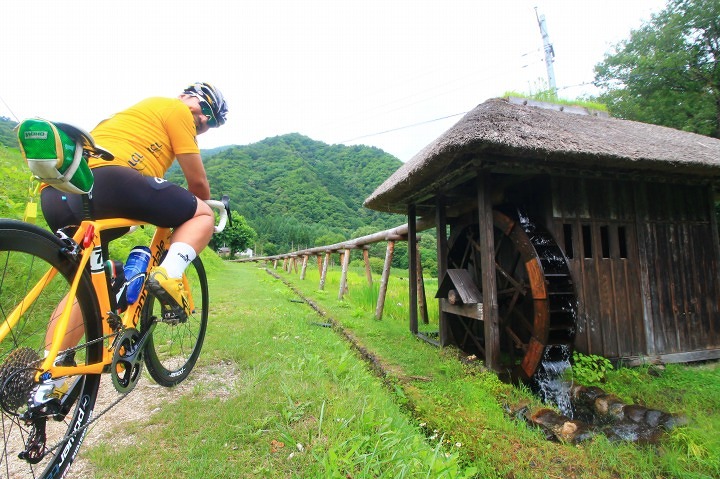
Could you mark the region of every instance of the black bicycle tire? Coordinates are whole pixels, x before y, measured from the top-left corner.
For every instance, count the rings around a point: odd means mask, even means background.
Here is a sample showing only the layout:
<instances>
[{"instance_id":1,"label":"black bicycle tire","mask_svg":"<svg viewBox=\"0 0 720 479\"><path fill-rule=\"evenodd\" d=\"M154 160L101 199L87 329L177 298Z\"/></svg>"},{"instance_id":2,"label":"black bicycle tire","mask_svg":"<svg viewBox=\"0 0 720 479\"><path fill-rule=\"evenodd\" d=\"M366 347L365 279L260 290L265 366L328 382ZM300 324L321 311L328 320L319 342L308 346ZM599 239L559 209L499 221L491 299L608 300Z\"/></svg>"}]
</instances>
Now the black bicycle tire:
<instances>
[{"instance_id":1,"label":"black bicycle tire","mask_svg":"<svg viewBox=\"0 0 720 479\"><path fill-rule=\"evenodd\" d=\"M80 378L82 382L81 391L73 405L65 420L68 426L64 436L68 439L58 447L48 452L50 459L39 467L42 471L34 470L34 466L15 456L11 458L28 471L25 477L49 478L63 477L67 473L83 442L87 426L92 419L100 381L100 375L87 375ZM36 257L55 267L68 283L68 288L77 270L77 263L61 252L64 245L59 239L46 230L21 221L1 219L0 224L0 254L11 251ZM86 270L81 277L76 296L82 312L85 329L85 337L90 344L86 349L86 360L89 364L102 360L102 342L92 340L99 338L102 330L97 299L89 274ZM2 443L0 447L0 477L9 473L11 465L7 462L11 453L6 449L8 433L5 426L19 434L24 434L15 418L2 411L3 432L0 436ZM48 448L58 445L48 442ZM69 434L78 430L82 432Z\"/></svg>"},{"instance_id":2,"label":"black bicycle tire","mask_svg":"<svg viewBox=\"0 0 720 479\"><path fill-rule=\"evenodd\" d=\"M157 384L166 387L172 387L185 380L194 367L201 352L207 327L209 304L209 292L206 273L200 257L196 257L188 267L186 274L195 270L199 284L199 292L196 287L192 292L195 302L197 313L189 315L188 323L182 323L176 326L171 326L161 322L156 325L156 329L146 343L144 348L143 357L149 374ZM161 360L155 345L155 340L158 333L158 328L187 328L197 320L199 329L190 354L185 362L172 369L168 369ZM141 324L146 329L153 314L153 308L157 299L149 295L143 308ZM198 291L200 295L198 302Z\"/></svg>"}]
</instances>

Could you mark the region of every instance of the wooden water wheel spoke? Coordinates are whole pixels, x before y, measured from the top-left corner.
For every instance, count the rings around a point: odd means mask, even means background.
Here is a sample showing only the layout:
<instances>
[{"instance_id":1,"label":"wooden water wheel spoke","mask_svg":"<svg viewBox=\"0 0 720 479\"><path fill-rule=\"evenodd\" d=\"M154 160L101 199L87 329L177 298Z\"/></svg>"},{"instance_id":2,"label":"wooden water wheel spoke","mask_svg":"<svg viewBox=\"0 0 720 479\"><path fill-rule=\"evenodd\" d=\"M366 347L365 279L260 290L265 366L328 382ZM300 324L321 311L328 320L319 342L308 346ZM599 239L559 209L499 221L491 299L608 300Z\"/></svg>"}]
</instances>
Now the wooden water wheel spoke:
<instances>
[{"instance_id":1,"label":"wooden water wheel spoke","mask_svg":"<svg viewBox=\"0 0 720 479\"><path fill-rule=\"evenodd\" d=\"M519 327L524 327L525 331L529 332L529 336L532 336L534 329L534 324L530 323L525 315L521 314L517 311L513 309L511 312L511 316L514 315L517 320L514 324L515 324ZM509 324L513 324L512 320Z\"/></svg>"},{"instance_id":2,"label":"wooden water wheel spoke","mask_svg":"<svg viewBox=\"0 0 720 479\"><path fill-rule=\"evenodd\" d=\"M511 339L515 346L516 347L524 352L528 351L527 350L527 344L522 341L514 332L511 328L507 327L506 326L505 331Z\"/></svg>"},{"instance_id":3,"label":"wooden water wheel spoke","mask_svg":"<svg viewBox=\"0 0 720 479\"><path fill-rule=\"evenodd\" d=\"M506 280L506 283L510 283L513 287L509 290L517 291L524 295L525 293L525 286L510 275L501 265L496 262L496 271L500 273L502 277ZM503 291L507 291L507 289L503 289Z\"/></svg>"},{"instance_id":4,"label":"wooden water wheel spoke","mask_svg":"<svg viewBox=\"0 0 720 479\"><path fill-rule=\"evenodd\" d=\"M504 367L514 368L517 375L523 377L532 376L541 363L545 347L549 346L550 330L553 338L572 338L575 330L575 317L576 303L567 262L562 251L555 243L551 235L525 217L522 223L495 209L493 213L494 239L495 293L497 298L501 359ZM480 228L479 224L467 224L453 233L453 241L449 242L448 263L460 269L466 269L481 293L483 273L479 240ZM461 347L473 353L484 351L484 322L456 316L450 323L451 332ZM558 307L556 301L551 312L549 298L561 293L570 295L571 301ZM558 280L559 275L566 275L567 280ZM546 276L546 266L551 274ZM562 334L556 335L558 329Z\"/></svg>"}]
</instances>

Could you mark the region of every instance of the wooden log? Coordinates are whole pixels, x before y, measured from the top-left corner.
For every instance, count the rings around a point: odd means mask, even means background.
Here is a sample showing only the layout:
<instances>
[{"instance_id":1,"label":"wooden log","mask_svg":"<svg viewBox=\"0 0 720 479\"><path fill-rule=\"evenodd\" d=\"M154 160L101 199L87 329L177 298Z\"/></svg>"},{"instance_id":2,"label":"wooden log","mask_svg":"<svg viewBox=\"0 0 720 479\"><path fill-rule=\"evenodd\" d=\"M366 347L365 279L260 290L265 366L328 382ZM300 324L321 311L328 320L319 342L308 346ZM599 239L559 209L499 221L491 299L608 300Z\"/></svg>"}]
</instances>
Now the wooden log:
<instances>
[{"instance_id":1,"label":"wooden log","mask_svg":"<svg viewBox=\"0 0 720 479\"><path fill-rule=\"evenodd\" d=\"M388 285L392 260L393 258L395 243L394 241L388 241L386 251L384 266L382 274L375 314L375 318L378 320L382 319L386 294Z\"/></svg>"},{"instance_id":2,"label":"wooden log","mask_svg":"<svg viewBox=\"0 0 720 479\"><path fill-rule=\"evenodd\" d=\"M364 247L363 250L363 256L365 268L366 277L369 286L372 286L373 282L372 277L372 273L370 265L369 256L369 251L368 247Z\"/></svg>"},{"instance_id":3,"label":"wooden log","mask_svg":"<svg viewBox=\"0 0 720 479\"><path fill-rule=\"evenodd\" d=\"M323 265L321 275L319 290L324 290L325 283L327 274L328 268L331 252L327 251L325 253Z\"/></svg>"},{"instance_id":4,"label":"wooden log","mask_svg":"<svg viewBox=\"0 0 720 479\"><path fill-rule=\"evenodd\" d=\"M495 261L494 228L493 211L490 197L492 190L491 176L488 172L479 171L476 183L479 218L480 253L481 257L482 282L485 350L485 363L488 368L498 372L500 368L500 346L499 317Z\"/></svg>"},{"instance_id":5,"label":"wooden log","mask_svg":"<svg viewBox=\"0 0 720 479\"><path fill-rule=\"evenodd\" d=\"M438 278L444 278L448 268L448 264L447 223L445 201L444 196L438 195L436 201L436 213L435 217L436 225L438 274ZM447 314L442 310L442 305L438 301L439 335L439 341L441 346L446 346L450 343L452 335Z\"/></svg>"},{"instance_id":6,"label":"wooden log","mask_svg":"<svg viewBox=\"0 0 720 479\"><path fill-rule=\"evenodd\" d=\"M409 273L409 324L411 333L418 334L418 298L417 275L417 247L416 214L416 208L415 204L408 204L408 251Z\"/></svg>"},{"instance_id":7,"label":"wooden log","mask_svg":"<svg viewBox=\"0 0 720 479\"><path fill-rule=\"evenodd\" d=\"M348 289L347 286L347 276L348 272L351 253L349 249L348 249L343 252L342 265L342 269L340 285L338 295L338 300L342 300L344 296Z\"/></svg>"},{"instance_id":8,"label":"wooden log","mask_svg":"<svg viewBox=\"0 0 720 479\"><path fill-rule=\"evenodd\" d=\"M423 272L419 238L416 243L417 253L417 278L418 300L419 312L423 322L423 324L429 324L429 317L427 307L426 297L424 285Z\"/></svg>"},{"instance_id":9,"label":"wooden log","mask_svg":"<svg viewBox=\"0 0 720 479\"><path fill-rule=\"evenodd\" d=\"M307 266L309 256L307 255L303 255L303 259L302 264L300 279L304 281L305 277Z\"/></svg>"}]
</instances>

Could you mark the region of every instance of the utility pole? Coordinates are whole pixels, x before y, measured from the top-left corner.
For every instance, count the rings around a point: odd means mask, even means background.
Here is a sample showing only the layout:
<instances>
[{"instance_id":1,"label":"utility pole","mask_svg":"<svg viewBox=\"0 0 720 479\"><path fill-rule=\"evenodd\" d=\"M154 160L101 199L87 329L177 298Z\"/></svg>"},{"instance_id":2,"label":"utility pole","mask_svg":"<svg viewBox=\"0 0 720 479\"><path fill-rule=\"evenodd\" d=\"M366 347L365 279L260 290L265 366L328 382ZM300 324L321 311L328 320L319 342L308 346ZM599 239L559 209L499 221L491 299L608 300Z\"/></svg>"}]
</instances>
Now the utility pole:
<instances>
[{"instance_id":1,"label":"utility pole","mask_svg":"<svg viewBox=\"0 0 720 479\"><path fill-rule=\"evenodd\" d=\"M557 90L553 65L554 59L554 50L550 41L545 20L545 16L541 14L538 17L537 7L535 7L536 16L542 37L544 46L545 58L548 80L548 84L552 95L557 95Z\"/></svg>"}]
</instances>

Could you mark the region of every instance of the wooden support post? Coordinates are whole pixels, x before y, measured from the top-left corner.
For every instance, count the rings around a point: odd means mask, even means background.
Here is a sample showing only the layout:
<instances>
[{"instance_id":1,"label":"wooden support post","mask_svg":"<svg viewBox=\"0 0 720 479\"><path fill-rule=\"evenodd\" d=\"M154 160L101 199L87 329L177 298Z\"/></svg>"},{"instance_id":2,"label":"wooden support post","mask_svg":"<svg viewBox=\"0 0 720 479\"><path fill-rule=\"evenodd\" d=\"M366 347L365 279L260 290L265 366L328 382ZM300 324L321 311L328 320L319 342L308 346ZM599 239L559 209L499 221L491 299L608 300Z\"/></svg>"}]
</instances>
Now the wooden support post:
<instances>
[{"instance_id":1,"label":"wooden support post","mask_svg":"<svg viewBox=\"0 0 720 479\"><path fill-rule=\"evenodd\" d=\"M328 266L331 253L330 251L326 251L325 253L323 265L321 273L321 277L320 281L319 290L324 290L325 283L327 274Z\"/></svg>"},{"instance_id":2,"label":"wooden support post","mask_svg":"<svg viewBox=\"0 0 720 479\"><path fill-rule=\"evenodd\" d=\"M322 275L323 267L323 258L322 254L318 253L316 256L318 271L319 275Z\"/></svg>"},{"instance_id":3,"label":"wooden support post","mask_svg":"<svg viewBox=\"0 0 720 479\"><path fill-rule=\"evenodd\" d=\"M418 334L418 321L417 300L418 296L417 283L417 241L416 214L416 208L413 203L408 206L408 243L409 285L409 315L410 331L414 334Z\"/></svg>"},{"instance_id":4,"label":"wooden support post","mask_svg":"<svg viewBox=\"0 0 720 479\"><path fill-rule=\"evenodd\" d=\"M276 270L277 270L278 265L278 261L276 258L273 262L273 269Z\"/></svg>"},{"instance_id":5,"label":"wooden support post","mask_svg":"<svg viewBox=\"0 0 720 479\"><path fill-rule=\"evenodd\" d=\"M653 262L648 257L647 248L638 248L638 263L640 266L640 292L642 296L643 306L643 324L645 332L645 350L649 356L657 353L657 349L655 343L655 328L652 315L652 297L650 283L650 274L647 266ZM637 245L643 245L648 244L647 233L646 227L649 222L648 213L648 204L647 185L643 182L637 187L633 188L633 199L635 203L635 232L637 239ZM594 354L590 340L590 328L586 327L588 350L588 354ZM584 298L579 298L580 307L582 307ZM577 312L582 314L582 310Z\"/></svg>"},{"instance_id":6,"label":"wooden support post","mask_svg":"<svg viewBox=\"0 0 720 479\"><path fill-rule=\"evenodd\" d=\"M366 277L369 286L372 286L373 282L372 277L372 273L370 265L369 256L369 249L367 246L363 248L363 256L365 268Z\"/></svg>"},{"instance_id":7,"label":"wooden support post","mask_svg":"<svg viewBox=\"0 0 720 479\"><path fill-rule=\"evenodd\" d=\"M306 270L309 257L308 255L303 255L302 267L301 272L300 279L303 280L305 279Z\"/></svg>"},{"instance_id":8,"label":"wooden support post","mask_svg":"<svg viewBox=\"0 0 720 479\"><path fill-rule=\"evenodd\" d=\"M376 320L381 320L383 315L384 305L388 284L394 252L395 241L390 240L387 244L385 260L381 280L375 314Z\"/></svg>"},{"instance_id":9,"label":"wooden support post","mask_svg":"<svg viewBox=\"0 0 720 479\"><path fill-rule=\"evenodd\" d=\"M347 276L348 272L351 253L350 249L346 249L343 254L342 261L342 270L340 283L338 295L338 300L342 300L344 296L348 289L347 286Z\"/></svg>"},{"instance_id":10,"label":"wooden support post","mask_svg":"<svg viewBox=\"0 0 720 479\"><path fill-rule=\"evenodd\" d=\"M482 281L483 315L485 343L485 366L491 370L499 371L500 365L500 349L499 316L497 296L497 286L495 262L494 225L491 197L492 187L490 172L480 171L476 180L479 217L479 232Z\"/></svg>"},{"instance_id":11,"label":"wooden support post","mask_svg":"<svg viewBox=\"0 0 720 479\"><path fill-rule=\"evenodd\" d=\"M438 284L444 278L448 268L447 223L446 218L444 197L438 196L436 202L436 224L437 246ZM448 316L442 309L442 305L438 301L439 317L439 339L441 347L449 345L451 340L451 333Z\"/></svg>"},{"instance_id":12,"label":"wooden support post","mask_svg":"<svg viewBox=\"0 0 720 479\"><path fill-rule=\"evenodd\" d=\"M421 257L419 239L416 243L417 253L417 279L418 299L419 311L423 321L423 324L429 324L429 319L427 307L423 276L422 261Z\"/></svg>"}]
</instances>

